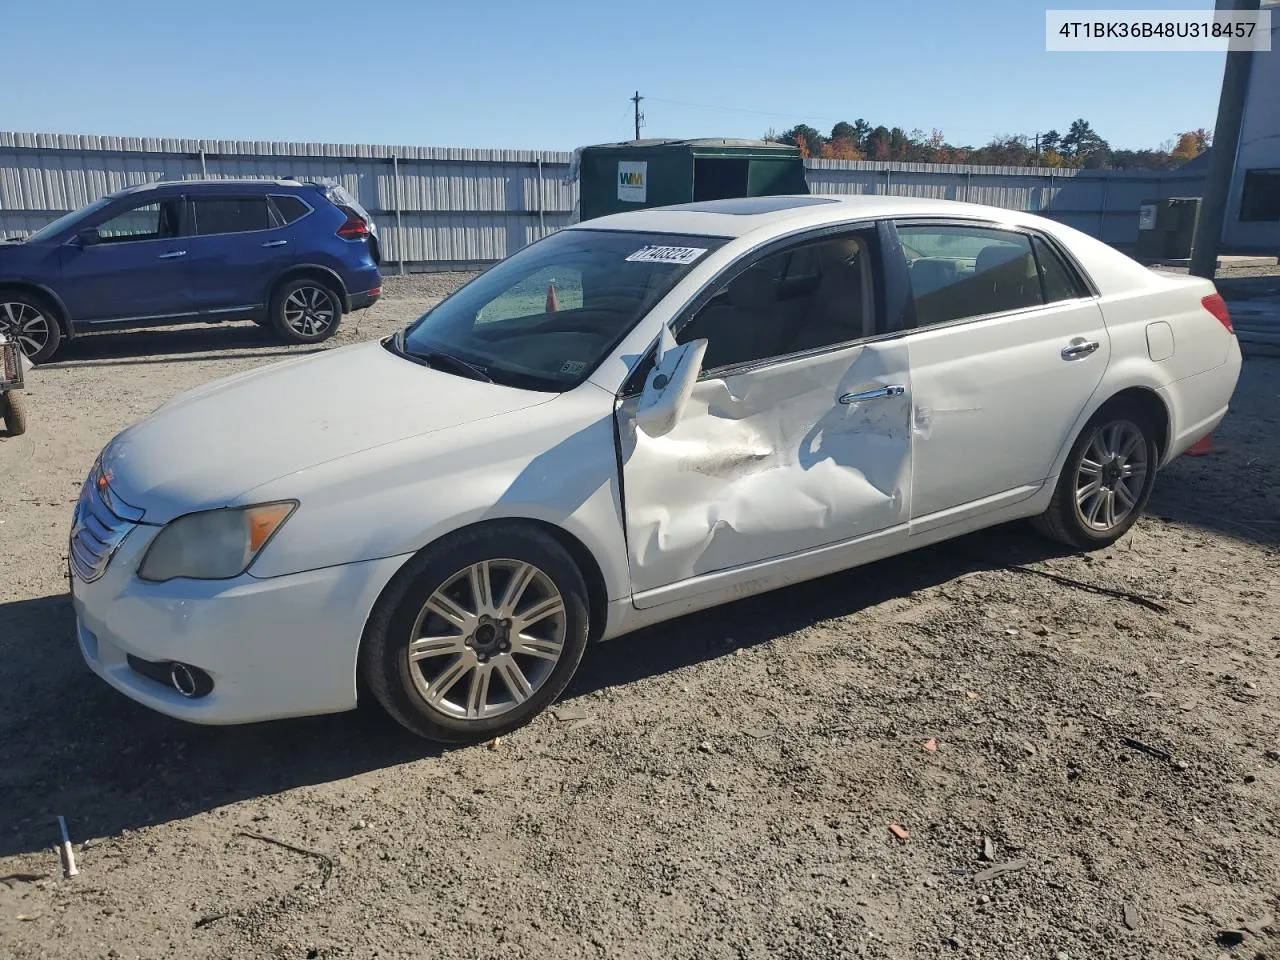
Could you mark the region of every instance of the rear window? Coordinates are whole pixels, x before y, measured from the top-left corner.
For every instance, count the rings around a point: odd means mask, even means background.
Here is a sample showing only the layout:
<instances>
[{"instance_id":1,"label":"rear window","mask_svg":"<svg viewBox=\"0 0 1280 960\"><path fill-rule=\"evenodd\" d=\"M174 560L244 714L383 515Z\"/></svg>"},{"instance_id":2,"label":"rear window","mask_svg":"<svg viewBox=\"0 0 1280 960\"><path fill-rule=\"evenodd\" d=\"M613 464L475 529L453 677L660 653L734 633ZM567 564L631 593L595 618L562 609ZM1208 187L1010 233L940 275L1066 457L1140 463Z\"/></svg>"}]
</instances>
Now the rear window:
<instances>
[{"instance_id":1,"label":"rear window","mask_svg":"<svg viewBox=\"0 0 1280 960\"><path fill-rule=\"evenodd\" d=\"M271 229L272 223L266 196L238 198L234 197L197 197L192 200L196 233L200 235L223 234Z\"/></svg>"},{"instance_id":2,"label":"rear window","mask_svg":"<svg viewBox=\"0 0 1280 960\"><path fill-rule=\"evenodd\" d=\"M272 195L271 200L277 212L282 223L289 224L294 222L309 213L309 207L300 199L291 195Z\"/></svg>"}]
</instances>

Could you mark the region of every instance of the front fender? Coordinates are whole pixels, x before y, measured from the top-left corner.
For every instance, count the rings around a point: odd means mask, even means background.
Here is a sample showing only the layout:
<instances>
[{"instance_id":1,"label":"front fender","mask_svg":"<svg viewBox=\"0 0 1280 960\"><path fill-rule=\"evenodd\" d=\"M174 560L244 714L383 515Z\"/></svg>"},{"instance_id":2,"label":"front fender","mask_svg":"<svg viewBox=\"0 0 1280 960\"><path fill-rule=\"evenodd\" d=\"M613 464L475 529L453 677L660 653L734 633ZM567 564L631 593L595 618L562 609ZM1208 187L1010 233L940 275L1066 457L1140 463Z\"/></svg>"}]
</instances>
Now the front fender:
<instances>
[{"instance_id":1,"label":"front fender","mask_svg":"<svg viewBox=\"0 0 1280 960\"><path fill-rule=\"evenodd\" d=\"M592 555L601 570L610 600L630 595L611 398L588 383L576 390L519 413L391 443L264 484L236 499L244 503L296 498L301 504L251 569L255 576L272 577L320 567L414 553L451 532L479 522L498 519L530 519L553 525L577 539Z\"/></svg>"}]
</instances>

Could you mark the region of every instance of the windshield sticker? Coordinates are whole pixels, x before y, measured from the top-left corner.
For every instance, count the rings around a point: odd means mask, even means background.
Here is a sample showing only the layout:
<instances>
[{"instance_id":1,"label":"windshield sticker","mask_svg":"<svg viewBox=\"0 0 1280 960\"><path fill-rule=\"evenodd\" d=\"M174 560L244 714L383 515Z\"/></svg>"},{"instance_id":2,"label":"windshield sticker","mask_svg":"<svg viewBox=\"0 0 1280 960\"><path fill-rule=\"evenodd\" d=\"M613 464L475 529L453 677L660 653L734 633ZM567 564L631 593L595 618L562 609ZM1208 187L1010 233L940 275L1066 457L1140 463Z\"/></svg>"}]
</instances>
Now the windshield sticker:
<instances>
[{"instance_id":1,"label":"windshield sticker","mask_svg":"<svg viewBox=\"0 0 1280 960\"><path fill-rule=\"evenodd\" d=\"M583 361L569 360L564 362L560 370L561 373L567 375L576 375L582 373L586 365Z\"/></svg>"},{"instance_id":2,"label":"windshield sticker","mask_svg":"<svg viewBox=\"0 0 1280 960\"><path fill-rule=\"evenodd\" d=\"M625 258L628 262L668 263L672 264L687 265L692 263L708 251L704 248L665 246L645 246Z\"/></svg>"}]
</instances>

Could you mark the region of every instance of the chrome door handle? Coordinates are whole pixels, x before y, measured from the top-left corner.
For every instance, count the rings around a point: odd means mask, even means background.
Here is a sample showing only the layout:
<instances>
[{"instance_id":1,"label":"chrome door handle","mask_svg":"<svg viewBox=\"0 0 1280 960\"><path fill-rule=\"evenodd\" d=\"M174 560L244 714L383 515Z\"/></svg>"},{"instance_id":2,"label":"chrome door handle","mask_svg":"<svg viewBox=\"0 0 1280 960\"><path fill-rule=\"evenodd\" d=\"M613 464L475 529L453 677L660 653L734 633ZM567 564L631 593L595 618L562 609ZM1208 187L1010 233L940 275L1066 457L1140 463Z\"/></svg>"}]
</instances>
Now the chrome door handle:
<instances>
[{"instance_id":1,"label":"chrome door handle","mask_svg":"<svg viewBox=\"0 0 1280 960\"><path fill-rule=\"evenodd\" d=\"M1083 338L1075 338L1061 351L1061 355L1064 360L1073 360L1085 357L1099 349L1100 344L1096 341L1087 340Z\"/></svg>"},{"instance_id":2,"label":"chrome door handle","mask_svg":"<svg viewBox=\"0 0 1280 960\"><path fill-rule=\"evenodd\" d=\"M884 398L902 396L905 392L905 385L890 385L884 387L853 393L845 394L839 397L838 403L846 405Z\"/></svg>"},{"instance_id":3,"label":"chrome door handle","mask_svg":"<svg viewBox=\"0 0 1280 960\"><path fill-rule=\"evenodd\" d=\"M271 241L262 243L261 246L265 248L278 247L287 244L288 240L280 239L282 240Z\"/></svg>"},{"instance_id":4,"label":"chrome door handle","mask_svg":"<svg viewBox=\"0 0 1280 960\"><path fill-rule=\"evenodd\" d=\"M183 250L166 253L161 255L160 254L159 259L169 259L182 257L186 255L187 251Z\"/></svg>"}]
</instances>

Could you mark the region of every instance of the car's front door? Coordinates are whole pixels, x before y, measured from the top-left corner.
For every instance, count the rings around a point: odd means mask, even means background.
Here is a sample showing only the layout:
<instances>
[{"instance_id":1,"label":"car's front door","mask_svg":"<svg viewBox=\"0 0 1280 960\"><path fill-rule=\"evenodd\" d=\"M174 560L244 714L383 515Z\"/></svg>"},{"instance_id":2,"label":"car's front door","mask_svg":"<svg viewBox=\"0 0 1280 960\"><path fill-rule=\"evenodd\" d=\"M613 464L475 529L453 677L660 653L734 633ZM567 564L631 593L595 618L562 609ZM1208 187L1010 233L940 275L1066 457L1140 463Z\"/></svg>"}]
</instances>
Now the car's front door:
<instances>
[{"instance_id":1,"label":"car's front door","mask_svg":"<svg viewBox=\"0 0 1280 960\"><path fill-rule=\"evenodd\" d=\"M914 329L907 338L914 394L913 433L913 534L1029 497L1049 477L1055 460L1106 369L1111 348L1101 310L1082 279L1047 239L1035 232L972 223L898 221L897 234L907 265L914 306Z\"/></svg>"},{"instance_id":2,"label":"car's front door","mask_svg":"<svg viewBox=\"0 0 1280 960\"><path fill-rule=\"evenodd\" d=\"M269 283L282 259L290 256L289 245L296 231L276 218L265 195L196 194L190 197L194 234L188 246L193 298L197 309L203 313L235 313L262 306Z\"/></svg>"},{"instance_id":3,"label":"car's front door","mask_svg":"<svg viewBox=\"0 0 1280 960\"><path fill-rule=\"evenodd\" d=\"M911 396L905 340L882 335L882 319L896 298L883 287L877 230L869 229L809 238L767 251L744 269L730 268L723 284L676 322L679 342L708 339L702 374L676 426L666 436L650 437L636 426L637 396L625 396L618 409L626 530L635 603L643 608L677 598L668 587L723 572L882 532L905 529L910 503L910 438L908 426ZM645 381L634 375L624 395Z\"/></svg>"},{"instance_id":4,"label":"car's front door","mask_svg":"<svg viewBox=\"0 0 1280 960\"><path fill-rule=\"evenodd\" d=\"M186 245L181 222L182 200L176 196L159 200L142 200L105 211L102 220L86 226L96 228L96 238L72 240L62 247L62 277L59 292L75 324L168 318L192 312Z\"/></svg>"}]
</instances>

